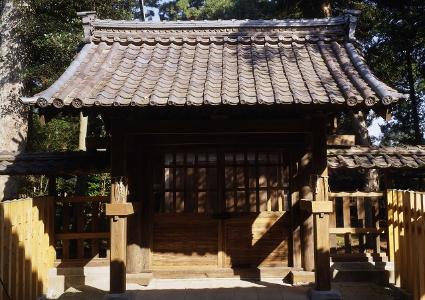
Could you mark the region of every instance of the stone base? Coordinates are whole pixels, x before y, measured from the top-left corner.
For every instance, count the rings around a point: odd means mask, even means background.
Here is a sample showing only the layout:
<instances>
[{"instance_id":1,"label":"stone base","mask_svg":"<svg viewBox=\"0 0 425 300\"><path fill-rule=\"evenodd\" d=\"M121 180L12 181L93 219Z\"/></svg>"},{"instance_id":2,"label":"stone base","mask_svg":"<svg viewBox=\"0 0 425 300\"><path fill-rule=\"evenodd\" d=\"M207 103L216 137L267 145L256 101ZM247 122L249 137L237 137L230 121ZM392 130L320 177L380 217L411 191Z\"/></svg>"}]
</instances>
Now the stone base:
<instances>
[{"instance_id":1,"label":"stone base","mask_svg":"<svg viewBox=\"0 0 425 300\"><path fill-rule=\"evenodd\" d=\"M340 292L334 290L326 291L321 291L313 289L312 288L309 292L309 298L312 300L342 300L342 296L341 296Z\"/></svg>"},{"instance_id":2,"label":"stone base","mask_svg":"<svg viewBox=\"0 0 425 300\"><path fill-rule=\"evenodd\" d=\"M129 295L129 294L124 293L122 294L106 294L103 298L103 300L130 300L134 298Z\"/></svg>"}]
</instances>

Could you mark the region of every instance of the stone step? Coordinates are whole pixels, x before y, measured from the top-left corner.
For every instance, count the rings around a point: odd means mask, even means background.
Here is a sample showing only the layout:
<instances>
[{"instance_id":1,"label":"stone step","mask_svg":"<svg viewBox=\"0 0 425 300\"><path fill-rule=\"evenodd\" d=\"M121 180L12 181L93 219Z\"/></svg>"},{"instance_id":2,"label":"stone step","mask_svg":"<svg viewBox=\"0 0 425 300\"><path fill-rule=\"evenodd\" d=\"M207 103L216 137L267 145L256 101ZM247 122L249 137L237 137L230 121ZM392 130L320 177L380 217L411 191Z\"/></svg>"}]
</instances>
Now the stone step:
<instances>
[{"instance_id":1,"label":"stone step","mask_svg":"<svg viewBox=\"0 0 425 300\"><path fill-rule=\"evenodd\" d=\"M390 281L391 275L394 269L394 266L392 262L335 262L331 264L331 268L333 280L337 282L345 282L349 281L354 282L373 282L377 284L388 284Z\"/></svg>"}]
</instances>

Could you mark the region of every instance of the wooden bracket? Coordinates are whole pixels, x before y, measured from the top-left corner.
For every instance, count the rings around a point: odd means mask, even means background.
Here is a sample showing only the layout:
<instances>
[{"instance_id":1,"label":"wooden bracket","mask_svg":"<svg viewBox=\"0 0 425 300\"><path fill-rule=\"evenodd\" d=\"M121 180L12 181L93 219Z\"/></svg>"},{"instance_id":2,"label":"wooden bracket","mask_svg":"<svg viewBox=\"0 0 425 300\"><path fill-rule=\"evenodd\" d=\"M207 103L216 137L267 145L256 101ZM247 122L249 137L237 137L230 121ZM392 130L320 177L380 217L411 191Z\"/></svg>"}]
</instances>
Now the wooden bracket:
<instances>
[{"instance_id":1,"label":"wooden bracket","mask_svg":"<svg viewBox=\"0 0 425 300\"><path fill-rule=\"evenodd\" d=\"M300 207L301 209L314 214L331 213L333 212L333 202L331 201L313 201L305 199L301 199L300 202Z\"/></svg>"},{"instance_id":2,"label":"wooden bracket","mask_svg":"<svg viewBox=\"0 0 425 300\"><path fill-rule=\"evenodd\" d=\"M114 216L123 217L128 216L134 214L134 210L133 203L129 202L130 203L107 203L106 206L106 215L109 216Z\"/></svg>"}]
</instances>

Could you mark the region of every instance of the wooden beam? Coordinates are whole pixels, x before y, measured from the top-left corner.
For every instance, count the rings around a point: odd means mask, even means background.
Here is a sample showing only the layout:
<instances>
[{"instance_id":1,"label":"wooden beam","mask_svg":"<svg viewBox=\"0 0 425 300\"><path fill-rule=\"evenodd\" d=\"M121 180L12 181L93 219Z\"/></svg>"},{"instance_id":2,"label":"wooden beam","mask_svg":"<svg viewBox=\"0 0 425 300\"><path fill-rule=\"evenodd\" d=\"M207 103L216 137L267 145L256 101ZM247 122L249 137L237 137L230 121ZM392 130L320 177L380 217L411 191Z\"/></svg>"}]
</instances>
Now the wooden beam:
<instances>
[{"instance_id":1,"label":"wooden beam","mask_svg":"<svg viewBox=\"0 0 425 300\"><path fill-rule=\"evenodd\" d=\"M309 132L310 129L309 124L299 119L295 119L255 120L237 120L233 119L205 120L198 122L196 126L193 126L194 122L190 120L152 121L153 120L144 121L138 119L129 124L127 131L129 133L149 133L153 134L188 133L201 133L210 134L219 133L223 134L248 133L301 133Z\"/></svg>"},{"instance_id":2,"label":"wooden beam","mask_svg":"<svg viewBox=\"0 0 425 300\"><path fill-rule=\"evenodd\" d=\"M334 197L382 197L384 196L384 192L331 192L330 194L329 192L329 197L333 198Z\"/></svg>"},{"instance_id":3,"label":"wooden beam","mask_svg":"<svg viewBox=\"0 0 425 300\"><path fill-rule=\"evenodd\" d=\"M301 209L309 212L314 214L321 213L332 213L333 211L333 202L331 201L312 201L304 199L300 199L300 207Z\"/></svg>"},{"instance_id":4,"label":"wooden beam","mask_svg":"<svg viewBox=\"0 0 425 300\"><path fill-rule=\"evenodd\" d=\"M128 216L134 214L135 210L133 206L133 203L109 203L111 204L106 204L106 215L109 216Z\"/></svg>"},{"instance_id":5,"label":"wooden beam","mask_svg":"<svg viewBox=\"0 0 425 300\"><path fill-rule=\"evenodd\" d=\"M381 228L329 228L329 233L332 234L347 234L345 233L354 234L359 234L376 233L376 234L385 232L385 229Z\"/></svg>"}]
</instances>

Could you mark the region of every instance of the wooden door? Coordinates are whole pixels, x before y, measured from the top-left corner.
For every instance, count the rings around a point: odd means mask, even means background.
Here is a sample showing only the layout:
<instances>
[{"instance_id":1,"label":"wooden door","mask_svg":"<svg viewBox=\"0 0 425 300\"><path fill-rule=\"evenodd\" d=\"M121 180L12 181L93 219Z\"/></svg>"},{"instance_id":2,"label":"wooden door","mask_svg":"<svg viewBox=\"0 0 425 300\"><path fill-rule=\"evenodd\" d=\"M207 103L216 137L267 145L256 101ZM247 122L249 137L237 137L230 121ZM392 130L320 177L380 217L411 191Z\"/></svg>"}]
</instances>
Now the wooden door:
<instances>
[{"instance_id":1,"label":"wooden door","mask_svg":"<svg viewBox=\"0 0 425 300\"><path fill-rule=\"evenodd\" d=\"M181 152L171 151L162 153L158 165L154 171L154 220L152 238L152 268L184 267L217 267L219 238L218 220L213 217L217 209L218 188L217 179L217 154L211 151L195 152Z\"/></svg>"},{"instance_id":2,"label":"wooden door","mask_svg":"<svg viewBox=\"0 0 425 300\"><path fill-rule=\"evenodd\" d=\"M151 245L152 252L151 263L152 268L189 267L247 267L270 266L287 266L288 258L288 230L290 226L288 219L289 161L287 154L281 150L267 151L228 151L224 148L196 152L192 149L185 151L169 151L159 152L158 161L153 172L154 183L153 188L154 215Z\"/></svg>"},{"instance_id":3,"label":"wooden door","mask_svg":"<svg viewBox=\"0 0 425 300\"><path fill-rule=\"evenodd\" d=\"M224 210L228 217L224 222L224 238L225 266L233 267L284 266L288 266L288 230L290 226L288 209L289 205L289 154L279 150L272 151L260 151L226 152L224 156L224 193L225 205Z\"/></svg>"}]
</instances>

